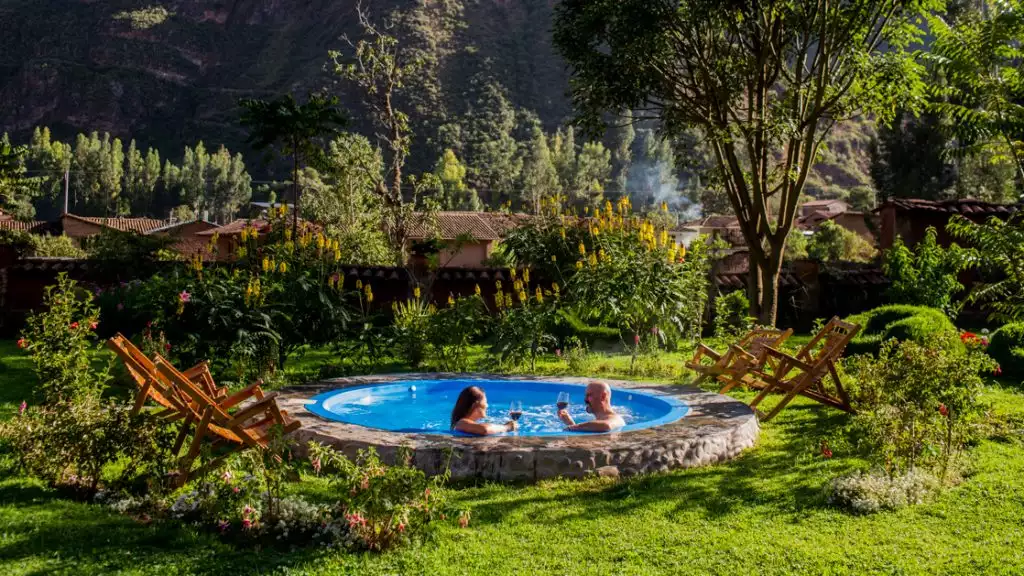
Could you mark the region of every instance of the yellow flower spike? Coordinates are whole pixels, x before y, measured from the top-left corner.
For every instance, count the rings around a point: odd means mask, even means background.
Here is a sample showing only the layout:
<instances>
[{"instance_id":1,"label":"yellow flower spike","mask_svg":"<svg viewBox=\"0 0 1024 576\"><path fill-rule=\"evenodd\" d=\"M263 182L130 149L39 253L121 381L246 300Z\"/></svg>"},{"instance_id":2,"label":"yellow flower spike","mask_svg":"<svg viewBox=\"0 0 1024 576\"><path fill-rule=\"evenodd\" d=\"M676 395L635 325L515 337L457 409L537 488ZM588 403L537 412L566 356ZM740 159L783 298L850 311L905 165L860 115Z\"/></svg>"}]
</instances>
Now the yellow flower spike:
<instances>
[{"instance_id":1,"label":"yellow flower spike","mask_svg":"<svg viewBox=\"0 0 1024 576\"><path fill-rule=\"evenodd\" d=\"M421 290L419 286L416 286L413 290L413 297L418 300L421 296Z\"/></svg>"},{"instance_id":2,"label":"yellow flower spike","mask_svg":"<svg viewBox=\"0 0 1024 576\"><path fill-rule=\"evenodd\" d=\"M283 274L287 272L287 265L285 262L281 262L279 266L279 272Z\"/></svg>"},{"instance_id":3,"label":"yellow flower spike","mask_svg":"<svg viewBox=\"0 0 1024 576\"><path fill-rule=\"evenodd\" d=\"M578 245L578 250L581 256L585 256L586 254L586 248L585 246L581 241Z\"/></svg>"},{"instance_id":4,"label":"yellow flower spike","mask_svg":"<svg viewBox=\"0 0 1024 576\"><path fill-rule=\"evenodd\" d=\"M509 274L511 279L515 280L517 275L517 273L515 269L513 268L511 269L509 269Z\"/></svg>"},{"instance_id":5,"label":"yellow flower spike","mask_svg":"<svg viewBox=\"0 0 1024 576\"><path fill-rule=\"evenodd\" d=\"M362 279L358 280L357 279L355 286L357 290L362 290L363 288L363 284L361 280Z\"/></svg>"},{"instance_id":6,"label":"yellow flower spike","mask_svg":"<svg viewBox=\"0 0 1024 576\"><path fill-rule=\"evenodd\" d=\"M481 288L480 288L479 284L476 284L474 288L475 294L478 296L480 296L482 292Z\"/></svg>"},{"instance_id":7,"label":"yellow flower spike","mask_svg":"<svg viewBox=\"0 0 1024 576\"><path fill-rule=\"evenodd\" d=\"M566 239L566 230L563 228L561 228L560 231L560 235L563 241L564 240Z\"/></svg>"},{"instance_id":8,"label":"yellow flower spike","mask_svg":"<svg viewBox=\"0 0 1024 576\"><path fill-rule=\"evenodd\" d=\"M427 309L429 314L435 314L437 309L435 305L431 303L431 304L428 305Z\"/></svg>"},{"instance_id":9,"label":"yellow flower spike","mask_svg":"<svg viewBox=\"0 0 1024 576\"><path fill-rule=\"evenodd\" d=\"M552 255L550 258L551 262L555 263L556 261L557 263L557 257L556 255Z\"/></svg>"},{"instance_id":10,"label":"yellow flower spike","mask_svg":"<svg viewBox=\"0 0 1024 576\"><path fill-rule=\"evenodd\" d=\"M556 294L560 293L560 288L558 283L552 283L551 288L552 286L552 291Z\"/></svg>"},{"instance_id":11,"label":"yellow flower spike","mask_svg":"<svg viewBox=\"0 0 1024 576\"><path fill-rule=\"evenodd\" d=\"M513 300L511 294L506 293L505 296L505 307L510 309L514 306Z\"/></svg>"},{"instance_id":12,"label":"yellow flower spike","mask_svg":"<svg viewBox=\"0 0 1024 576\"><path fill-rule=\"evenodd\" d=\"M527 284L528 285L530 281L530 275L529 270L528 268L524 268L522 276L523 276L523 282Z\"/></svg>"},{"instance_id":13,"label":"yellow flower spike","mask_svg":"<svg viewBox=\"0 0 1024 576\"><path fill-rule=\"evenodd\" d=\"M497 292L501 292L502 288L502 283L500 280L496 280L495 284Z\"/></svg>"},{"instance_id":14,"label":"yellow flower spike","mask_svg":"<svg viewBox=\"0 0 1024 576\"><path fill-rule=\"evenodd\" d=\"M513 283L513 286L514 290L518 292L522 290L523 284L521 281L517 280Z\"/></svg>"},{"instance_id":15,"label":"yellow flower spike","mask_svg":"<svg viewBox=\"0 0 1024 576\"><path fill-rule=\"evenodd\" d=\"M588 260L588 264L592 267L595 267L597 264L597 259L595 255L591 254Z\"/></svg>"},{"instance_id":16,"label":"yellow flower spike","mask_svg":"<svg viewBox=\"0 0 1024 576\"><path fill-rule=\"evenodd\" d=\"M603 248L599 251L598 258L600 261L604 261L606 258L606 253L604 249Z\"/></svg>"},{"instance_id":17,"label":"yellow flower spike","mask_svg":"<svg viewBox=\"0 0 1024 576\"><path fill-rule=\"evenodd\" d=\"M372 303L374 299L374 295L373 295L372 291L367 291L366 294L366 298L368 303Z\"/></svg>"},{"instance_id":18,"label":"yellow flower spike","mask_svg":"<svg viewBox=\"0 0 1024 576\"><path fill-rule=\"evenodd\" d=\"M290 240L292 236L292 232L290 228L286 228L284 232L285 232L285 238L286 240Z\"/></svg>"},{"instance_id":19,"label":"yellow flower spike","mask_svg":"<svg viewBox=\"0 0 1024 576\"><path fill-rule=\"evenodd\" d=\"M447 302L449 306L454 306L455 304L455 300L452 295L449 295Z\"/></svg>"},{"instance_id":20,"label":"yellow flower spike","mask_svg":"<svg viewBox=\"0 0 1024 576\"><path fill-rule=\"evenodd\" d=\"M590 207L585 205L584 210L585 215L589 215L590 211Z\"/></svg>"},{"instance_id":21,"label":"yellow flower spike","mask_svg":"<svg viewBox=\"0 0 1024 576\"><path fill-rule=\"evenodd\" d=\"M495 307L499 310L503 308L504 300L502 293L497 293L494 295L494 299Z\"/></svg>"},{"instance_id":22,"label":"yellow flower spike","mask_svg":"<svg viewBox=\"0 0 1024 576\"><path fill-rule=\"evenodd\" d=\"M284 245L286 249L290 252L294 252L294 246L295 246L293 242L289 240L290 241L286 241Z\"/></svg>"},{"instance_id":23,"label":"yellow flower spike","mask_svg":"<svg viewBox=\"0 0 1024 576\"><path fill-rule=\"evenodd\" d=\"M521 303L526 302L527 298L526 292L524 291L520 291L517 295L519 300Z\"/></svg>"},{"instance_id":24,"label":"yellow flower spike","mask_svg":"<svg viewBox=\"0 0 1024 576\"><path fill-rule=\"evenodd\" d=\"M668 212L668 207L667 202L662 201L664 202L661 203L661 211L664 212Z\"/></svg>"},{"instance_id":25,"label":"yellow flower spike","mask_svg":"<svg viewBox=\"0 0 1024 576\"><path fill-rule=\"evenodd\" d=\"M267 272L269 268L269 259L265 256L262 261L262 271Z\"/></svg>"},{"instance_id":26,"label":"yellow flower spike","mask_svg":"<svg viewBox=\"0 0 1024 576\"><path fill-rule=\"evenodd\" d=\"M578 270L582 269L583 265L583 264L582 260L580 260L576 262L575 266L577 270Z\"/></svg>"},{"instance_id":27,"label":"yellow flower spike","mask_svg":"<svg viewBox=\"0 0 1024 576\"><path fill-rule=\"evenodd\" d=\"M538 286L535 291L535 298L538 304L543 303L543 296L541 288Z\"/></svg>"}]
</instances>

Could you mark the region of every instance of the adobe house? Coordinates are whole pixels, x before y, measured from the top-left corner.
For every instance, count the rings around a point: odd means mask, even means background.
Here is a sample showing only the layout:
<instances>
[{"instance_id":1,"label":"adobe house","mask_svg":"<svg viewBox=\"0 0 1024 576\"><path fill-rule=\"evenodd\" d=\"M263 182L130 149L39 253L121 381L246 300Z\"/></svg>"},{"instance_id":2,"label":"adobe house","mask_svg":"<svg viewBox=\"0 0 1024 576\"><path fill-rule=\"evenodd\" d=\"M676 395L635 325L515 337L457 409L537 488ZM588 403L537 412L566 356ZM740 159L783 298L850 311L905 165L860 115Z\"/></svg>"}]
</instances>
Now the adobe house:
<instances>
[{"instance_id":1,"label":"adobe house","mask_svg":"<svg viewBox=\"0 0 1024 576\"><path fill-rule=\"evenodd\" d=\"M436 227L425 221L423 213L417 213L408 237L413 246L413 252L423 252L416 247L425 248L431 242L436 241L440 242L439 263L442 267L457 268L484 268L484 263L507 233L529 219L529 215L494 212L442 211L435 214ZM470 239L456 248L456 242L461 237Z\"/></svg>"},{"instance_id":2,"label":"adobe house","mask_svg":"<svg viewBox=\"0 0 1024 576\"><path fill-rule=\"evenodd\" d=\"M104 228L108 228L125 232L135 232L141 234L145 234L155 229L165 226L167 222L163 220L150 218L96 217L86 217L65 213L60 217L60 223L64 234L71 238L76 244L80 245L82 239L100 234Z\"/></svg>"},{"instance_id":3,"label":"adobe house","mask_svg":"<svg viewBox=\"0 0 1024 576\"><path fill-rule=\"evenodd\" d=\"M213 259L206 249L209 243L209 237L197 235L204 232L220 228L217 224L201 219L172 223L149 231L147 235L172 237L174 241L172 248L179 253L188 258L195 254L200 254L205 259Z\"/></svg>"},{"instance_id":4,"label":"adobe house","mask_svg":"<svg viewBox=\"0 0 1024 576\"><path fill-rule=\"evenodd\" d=\"M738 220L735 216L717 215L711 215L697 220L681 224L676 228L684 228L697 231L697 235L706 235L710 238L720 238L733 247L740 248L746 247L746 242L739 225Z\"/></svg>"},{"instance_id":5,"label":"adobe house","mask_svg":"<svg viewBox=\"0 0 1024 576\"><path fill-rule=\"evenodd\" d=\"M800 214L795 223L797 229L809 232L817 230L823 222L830 221L859 235L873 245L878 241L876 237L878 228L877 217L872 214L859 211L850 210L850 206L844 201L834 199L830 200L818 200L807 202L800 206Z\"/></svg>"},{"instance_id":6,"label":"adobe house","mask_svg":"<svg viewBox=\"0 0 1024 576\"><path fill-rule=\"evenodd\" d=\"M994 216L1005 220L1020 211L1022 204L996 204L970 198L940 201L916 199L890 198L875 210L881 215L879 247L884 250L892 246L898 234L908 246L914 245L924 238L928 226L937 229L937 239L940 245L947 246L954 240L946 230L946 224L953 215L959 214L975 222L983 222Z\"/></svg>"}]
</instances>

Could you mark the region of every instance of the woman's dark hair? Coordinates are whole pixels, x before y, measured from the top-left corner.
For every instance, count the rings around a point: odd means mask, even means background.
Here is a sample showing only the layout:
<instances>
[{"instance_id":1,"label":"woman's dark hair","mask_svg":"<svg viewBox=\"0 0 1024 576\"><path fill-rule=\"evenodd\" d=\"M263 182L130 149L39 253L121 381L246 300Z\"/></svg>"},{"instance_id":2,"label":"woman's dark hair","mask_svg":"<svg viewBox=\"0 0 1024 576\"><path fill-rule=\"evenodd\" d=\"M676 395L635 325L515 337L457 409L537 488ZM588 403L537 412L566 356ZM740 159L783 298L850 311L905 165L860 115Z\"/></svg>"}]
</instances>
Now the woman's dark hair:
<instances>
[{"instance_id":1,"label":"woman's dark hair","mask_svg":"<svg viewBox=\"0 0 1024 576\"><path fill-rule=\"evenodd\" d=\"M451 414L450 426L453 430L457 422L467 416L470 412L475 404L485 399L485 395L482 389L476 386L469 386L462 390L456 402Z\"/></svg>"}]
</instances>

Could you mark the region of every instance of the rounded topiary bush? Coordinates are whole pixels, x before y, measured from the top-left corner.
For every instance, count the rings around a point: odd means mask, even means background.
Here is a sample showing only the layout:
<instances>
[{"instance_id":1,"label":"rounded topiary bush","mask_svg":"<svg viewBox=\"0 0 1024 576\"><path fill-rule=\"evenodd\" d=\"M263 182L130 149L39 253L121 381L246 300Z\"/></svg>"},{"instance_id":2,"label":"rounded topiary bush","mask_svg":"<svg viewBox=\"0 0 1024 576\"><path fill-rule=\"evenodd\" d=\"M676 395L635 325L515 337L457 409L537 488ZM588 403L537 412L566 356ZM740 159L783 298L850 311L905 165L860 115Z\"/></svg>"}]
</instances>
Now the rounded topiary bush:
<instances>
[{"instance_id":1,"label":"rounded topiary bush","mask_svg":"<svg viewBox=\"0 0 1024 576\"><path fill-rule=\"evenodd\" d=\"M986 351L994 359L998 362L1003 373L1013 377L1024 377L1024 322L1005 324L992 334L989 345Z\"/></svg>"},{"instance_id":2,"label":"rounded topiary bush","mask_svg":"<svg viewBox=\"0 0 1024 576\"><path fill-rule=\"evenodd\" d=\"M949 338L951 345L962 346L958 338L958 330L952 322L942 311L930 307L906 305L889 305L876 308L850 317L846 320L861 325L861 330L853 341L848 346L846 350L847 354L877 354L883 341L891 339L910 340L921 343L933 336L943 336Z\"/></svg>"}]
</instances>

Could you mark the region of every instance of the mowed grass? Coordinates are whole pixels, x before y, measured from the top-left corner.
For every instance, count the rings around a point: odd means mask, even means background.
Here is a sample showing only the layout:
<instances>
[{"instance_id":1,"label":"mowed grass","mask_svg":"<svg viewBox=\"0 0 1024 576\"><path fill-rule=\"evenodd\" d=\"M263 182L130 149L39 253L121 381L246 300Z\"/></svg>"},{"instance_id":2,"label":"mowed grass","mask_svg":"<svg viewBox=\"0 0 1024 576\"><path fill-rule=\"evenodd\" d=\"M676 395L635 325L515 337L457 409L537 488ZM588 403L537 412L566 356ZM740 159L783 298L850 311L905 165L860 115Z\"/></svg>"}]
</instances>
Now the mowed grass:
<instances>
[{"instance_id":1,"label":"mowed grass","mask_svg":"<svg viewBox=\"0 0 1024 576\"><path fill-rule=\"evenodd\" d=\"M434 542L380 555L307 548L293 551L241 548L226 544L209 533L168 520L146 524L93 505L70 501L13 471L8 463L0 473L0 574L506 574L518 576L544 574L1024 574L1024 457L1017 442L985 441L971 451L971 471L966 480L934 502L893 512L858 517L827 506L822 490L829 478L864 464L840 453L829 461L816 454L816 440L842 424L848 416L800 400L763 427L760 443L732 462L705 468L641 477L619 482L599 480L545 482L531 487L482 484L452 489L451 498L474 511L469 528L444 527ZM30 362L9 342L0 342L0 418L10 418L34 385ZM992 385L985 397L1001 412L1020 412L1022 396L1017 388ZM290 489L316 499L330 499L330 487L320 479L306 478ZM554 372L559 363L547 359L544 363ZM611 360L628 368L628 357Z\"/></svg>"}]
</instances>

